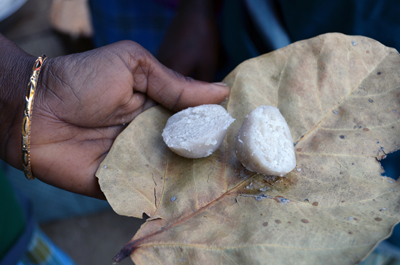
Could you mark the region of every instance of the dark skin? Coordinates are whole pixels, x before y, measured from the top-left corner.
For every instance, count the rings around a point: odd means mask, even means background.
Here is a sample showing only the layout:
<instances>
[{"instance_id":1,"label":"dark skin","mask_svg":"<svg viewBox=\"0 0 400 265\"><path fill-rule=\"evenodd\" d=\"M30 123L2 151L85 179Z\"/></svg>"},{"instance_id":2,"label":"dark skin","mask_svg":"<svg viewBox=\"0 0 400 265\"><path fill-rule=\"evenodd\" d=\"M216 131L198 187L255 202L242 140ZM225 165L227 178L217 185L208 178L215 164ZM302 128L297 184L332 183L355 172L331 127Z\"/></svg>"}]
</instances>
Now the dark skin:
<instances>
[{"instance_id":1,"label":"dark skin","mask_svg":"<svg viewBox=\"0 0 400 265\"><path fill-rule=\"evenodd\" d=\"M48 59L42 68L34 101L31 134L31 159L33 175L42 181L63 189L82 194L99 198L105 198L99 187L95 173L100 163L105 157L117 135L139 114L157 102L170 109L177 111L192 106L203 104L219 104L229 95L229 88L223 84L211 84L187 78L163 66L148 52L135 42L125 41L83 53ZM18 169L22 169L21 152L21 130L23 105L26 88L36 57L30 56L0 35L0 58L4 59L0 67L0 98L1 102L0 123L0 135L4 141L0 144L1 159Z\"/></svg>"},{"instance_id":2,"label":"dark skin","mask_svg":"<svg viewBox=\"0 0 400 265\"><path fill-rule=\"evenodd\" d=\"M180 2L174 18L170 25L163 42L157 54L157 58L166 66L184 75L191 76L201 80L210 82L215 79L215 75L219 63L220 51L220 44L216 16L217 10L222 1L218 0L186 0Z\"/></svg>"}]
</instances>

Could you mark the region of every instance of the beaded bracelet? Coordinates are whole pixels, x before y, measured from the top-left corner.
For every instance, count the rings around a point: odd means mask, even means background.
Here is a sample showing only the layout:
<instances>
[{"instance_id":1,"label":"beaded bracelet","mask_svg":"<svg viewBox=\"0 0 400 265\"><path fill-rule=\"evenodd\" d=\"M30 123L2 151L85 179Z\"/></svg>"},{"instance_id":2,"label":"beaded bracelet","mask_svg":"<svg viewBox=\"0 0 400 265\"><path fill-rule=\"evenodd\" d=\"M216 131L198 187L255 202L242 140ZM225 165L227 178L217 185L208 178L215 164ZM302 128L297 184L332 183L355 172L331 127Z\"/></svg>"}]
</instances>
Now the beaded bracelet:
<instances>
[{"instance_id":1,"label":"beaded bracelet","mask_svg":"<svg viewBox=\"0 0 400 265\"><path fill-rule=\"evenodd\" d=\"M30 137L31 125L32 111L34 99L35 92L41 68L43 64L46 59L46 55L42 55L36 60L32 70L32 74L29 81L26 95L25 100L23 116L22 129L22 156L23 168L25 176L28 180L32 180L35 178L32 173L30 157Z\"/></svg>"}]
</instances>

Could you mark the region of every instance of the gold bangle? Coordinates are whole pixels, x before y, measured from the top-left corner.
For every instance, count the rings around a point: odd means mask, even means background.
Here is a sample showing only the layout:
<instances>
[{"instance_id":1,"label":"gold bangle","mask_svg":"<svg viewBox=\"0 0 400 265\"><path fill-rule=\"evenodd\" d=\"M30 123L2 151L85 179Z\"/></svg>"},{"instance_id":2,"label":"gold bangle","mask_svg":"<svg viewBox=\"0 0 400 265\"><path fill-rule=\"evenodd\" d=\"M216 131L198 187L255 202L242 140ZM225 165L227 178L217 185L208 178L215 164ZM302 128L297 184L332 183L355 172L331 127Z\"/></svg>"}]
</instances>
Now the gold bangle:
<instances>
[{"instance_id":1,"label":"gold bangle","mask_svg":"<svg viewBox=\"0 0 400 265\"><path fill-rule=\"evenodd\" d=\"M43 56L38 57L34 65L32 70L32 74L29 81L26 95L25 100L23 116L22 129L22 156L23 168L25 176L28 180L32 180L35 178L32 173L30 157L30 137L31 125L32 111L35 93L41 68L43 64L46 59L46 55L41 55Z\"/></svg>"}]
</instances>

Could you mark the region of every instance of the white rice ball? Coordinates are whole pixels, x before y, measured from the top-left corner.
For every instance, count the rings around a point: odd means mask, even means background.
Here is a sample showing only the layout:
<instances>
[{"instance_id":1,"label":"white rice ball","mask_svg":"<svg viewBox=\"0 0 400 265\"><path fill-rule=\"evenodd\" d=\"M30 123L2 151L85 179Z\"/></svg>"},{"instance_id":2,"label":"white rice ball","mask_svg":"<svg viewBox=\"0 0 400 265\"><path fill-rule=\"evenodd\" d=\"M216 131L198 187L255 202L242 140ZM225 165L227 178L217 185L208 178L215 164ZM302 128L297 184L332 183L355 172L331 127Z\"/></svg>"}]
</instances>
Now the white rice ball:
<instances>
[{"instance_id":1,"label":"white rice ball","mask_svg":"<svg viewBox=\"0 0 400 265\"><path fill-rule=\"evenodd\" d=\"M164 141L172 151L181 156L189 158L197 158L206 157L212 154L219 146L225 137L228 128L234 120L222 106L213 104L190 107L175 114L169 118L162 134Z\"/></svg>"},{"instance_id":2,"label":"white rice ball","mask_svg":"<svg viewBox=\"0 0 400 265\"><path fill-rule=\"evenodd\" d=\"M247 115L239 132L236 144L236 155L241 162L248 170L262 174L283 176L293 170L296 165L296 159L292 137L287 122L276 107L263 105L254 110Z\"/></svg>"}]
</instances>

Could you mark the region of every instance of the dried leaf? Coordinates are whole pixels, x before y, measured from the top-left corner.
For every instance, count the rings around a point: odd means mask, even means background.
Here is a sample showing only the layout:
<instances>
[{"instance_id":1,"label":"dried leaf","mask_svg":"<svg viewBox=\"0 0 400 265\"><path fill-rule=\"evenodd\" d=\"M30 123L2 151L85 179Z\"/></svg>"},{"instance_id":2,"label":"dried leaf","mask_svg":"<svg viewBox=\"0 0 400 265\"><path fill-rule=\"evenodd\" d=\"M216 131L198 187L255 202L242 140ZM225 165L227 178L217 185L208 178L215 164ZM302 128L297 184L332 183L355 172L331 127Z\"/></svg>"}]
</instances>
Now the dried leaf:
<instances>
[{"instance_id":1,"label":"dried leaf","mask_svg":"<svg viewBox=\"0 0 400 265\"><path fill-rule=\"evenodd\" d=\"M129 254L136 264L353 264L364 258L378 242L387 237L400 218L399 182L383 176L379 160L383 154L395 151L400 142L400 56L396 51L368 38L335 34L328 34L296 43L287 47L242 63L224 80L232 89L226 108L236 120L231 126L223 145L210 157L194 160L180 157L169 151L163 142L161 132L171 113L161 107L152 108L136 118L118 138L97 173L103 191L115 211L123 215L141 217L143 212L151 216L116 258L117 260ZM246 114L260 105L277 106L288 122L296 147L297 168L284 178L262 176L246 171L234 155L235 138Z\"/></svg>"}]
</instances>

